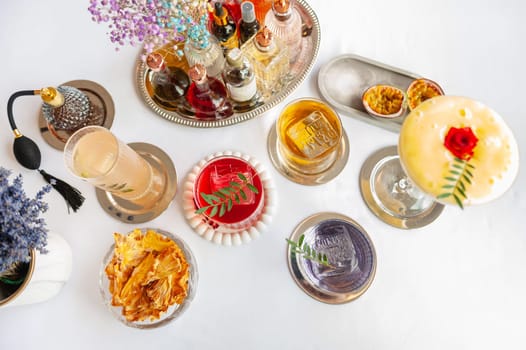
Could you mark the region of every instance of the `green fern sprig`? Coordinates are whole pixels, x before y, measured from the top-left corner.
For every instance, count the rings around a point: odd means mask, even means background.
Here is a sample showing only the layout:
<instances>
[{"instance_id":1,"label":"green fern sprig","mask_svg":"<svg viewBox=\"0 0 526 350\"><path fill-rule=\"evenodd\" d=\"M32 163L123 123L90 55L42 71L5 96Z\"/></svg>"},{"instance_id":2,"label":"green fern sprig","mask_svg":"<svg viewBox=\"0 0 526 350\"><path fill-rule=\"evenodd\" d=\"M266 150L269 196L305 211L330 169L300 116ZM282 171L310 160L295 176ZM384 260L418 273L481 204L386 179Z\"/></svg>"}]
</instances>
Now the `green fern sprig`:
<instances>
[{"instance_id":1,"label":"green fern sprig","mask_svg":"<svg viewBox=\"0 0 526 350\"><path fill-rule=\"evenodd\" d=\"M305 242L305 237L303 234L299 237L298 242L293 241L289 239L286 239L287 242L291 247L294 253L301 255L305 258L312 261L325 266L331 267L331 265L329 264L327 255L317 251Z\"/></svg>"},{"instance_id":2,"label":"green fern sprig","mask_svg":"<svg viewBox=\"0 0 526 350\"><path fill-rule=\"evenodd\" d=\"M203 192L200 193L201 196L209 205L201 207L194 212L197 214L202 214L211 208L210 213L206 214L210 217L213 217L218 214L221 218L226 212L230 212L234 204L234 202L238 204L241 202L241 199L245 200L248 198L244 188L245 188L258 195L259 191L253 184L249 183L245 175L238 173L237 175L241 182L234 181L230 181L229 185L219 189L210 194L207 194Z\"/></svg>"},{"instance_id":3,"label":"green fern sprig","mask_svg":"<svg viewBox=\"0 0 526 350\"><path fill-rule=\"evenodd\" d=\"M466 193L466 186L472 184L473 173L472 172L475 168L473 165L462 159L455 157L453 162L449 170L449 175L443 178L446 180L447 184L443 185L442 189L447 190L436 197L439 199L443 199L452 196L460 208L463 209L463 199L467 199Z\"/></svg>"}]
</instances>

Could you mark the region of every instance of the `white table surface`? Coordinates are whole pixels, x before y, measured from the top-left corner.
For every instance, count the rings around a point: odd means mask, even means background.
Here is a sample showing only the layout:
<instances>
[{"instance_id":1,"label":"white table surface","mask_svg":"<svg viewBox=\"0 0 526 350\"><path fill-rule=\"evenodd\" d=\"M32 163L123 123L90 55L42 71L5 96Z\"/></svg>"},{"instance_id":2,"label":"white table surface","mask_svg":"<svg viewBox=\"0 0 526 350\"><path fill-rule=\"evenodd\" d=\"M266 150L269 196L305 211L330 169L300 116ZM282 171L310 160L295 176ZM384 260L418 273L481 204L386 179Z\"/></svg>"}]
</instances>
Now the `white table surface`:
<instances>
[{"instance_id":1,"label":"white table surface","mask_svg":"<svg viewBox=\"0 0 526 350\"><path fill-rule=\"evenodd\" d=\"M78 186L88 199L78 213L68 215L61 196L53 192L46 196L51 208L45 215L50 230L63 235L73 249L73 275L57 297L44 303L0 310L0 348L80 349L107 348L125 349L376 349L526 349L526 228L523 217L526 212L526 176L523 170L509 192L493 203L465 209L448 207L433 224L410 231L392 228L377 219L364 204L358 186L358 174L364 159L379 148L397 143L397 135L341 114L341 118L350 140L350 159L344 170L333 182L317 187L303 187L285 179L271 166L266 147L267 133L285 102L304 96L318 97L317 76L320 66L339 54L354 53L440 81L447 94L473 97L499 111L514 131L520 147L522 164L526 164L526 116L524 107L526 6L522 0L420 1L415 0L385 1L309 1L321 22L322 40L316 66L301 86L280 105L253 120L222 129L195 129L174 124L154 114L140 99L134 84L134 71L138 48L126 48L116 53L106 36L107 27L91 22L87 0L59 1L16 0L0 3L0 62L3 69L0 86L1 115L0 126L0 165L24 174L27 193L34 194L43 182L39 175L19 166L12 155L12 136L5 112L8 96L16 90L35 89L76 79L88 79L102 84L112 95L117 109L112 131L125 142L150 142L166 150L173 159L179 176L179 187L193 165L208 154L229 149L242 151L260 159L271 173L277 189L278 207L270 227L259 239L243 246L227 248L208 242L193 232L182 215L182 190L161 217L139 227L159 227L180 235L191 247L198 261L199 285L193 304L180 319L166 327L145 331L128 328L117 322L103 304L97 287L100 261L112 242L112 232L127 232L134 227L114 220L99 207L93 188L70 175L63 165L62 153L49 147L40 136L36 122L40 104L37 97L21 97L15 104L15 115L20 130L39 144L44 155L42 168ZM315 301L298 288L287 270L285 239L300 221L314 212L332 211L353 217L367 230L376 246L378 261L376 277L368 291L356 301L342 305L329 305Z\"/></svg>"}]
</instances>

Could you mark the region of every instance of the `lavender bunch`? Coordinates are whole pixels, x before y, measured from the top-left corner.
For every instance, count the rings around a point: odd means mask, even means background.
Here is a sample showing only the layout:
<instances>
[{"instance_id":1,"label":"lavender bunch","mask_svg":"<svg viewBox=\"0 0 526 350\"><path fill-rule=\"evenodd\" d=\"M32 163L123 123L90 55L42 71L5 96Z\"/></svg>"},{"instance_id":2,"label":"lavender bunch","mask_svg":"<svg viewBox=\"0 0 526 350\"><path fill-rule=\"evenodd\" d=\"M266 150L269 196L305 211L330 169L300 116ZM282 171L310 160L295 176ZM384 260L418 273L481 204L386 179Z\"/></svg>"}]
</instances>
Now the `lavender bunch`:
<instances>
[{"instance_id":1,"label":"lavender bunch","mask_svg":"<svg viewBox=\"0 0 526 350\"><path fill-rule=\"evenodd\" d=\"M47 229L44 219L39 217L40 213L44 213L48 208L48 204L42 201L44 194L50 191L51 186L47 185L38 192L35 198L28 198L22 186L23 185L22 176L18 175L10 185L9 181L10 171L0 166L0 274L10 268L14 264L18 262L28 262L30 258L29 249L36 249L42 253L46 252L45 247L47 243Z\"/></svg>"},{"instance_id":2,"label":"lavender bunch","mask_svg":"<svg viewBox=\"0 0 526 350\"><path fill-rule=\"evenodd\" d=\"M110 41L118 46L129 45L134 46L138 43L143 43L144 54L143 58L157 47L163 46L172 42L176 43L185 41L187 37L187 31L200 21L201 17L207 12L207 1L203 0L91 0L88 9L92 16L92 20L98 23L108 23ZM174 46L177 55L181 56L184 54Z\"/></svg>"}]
</instances>

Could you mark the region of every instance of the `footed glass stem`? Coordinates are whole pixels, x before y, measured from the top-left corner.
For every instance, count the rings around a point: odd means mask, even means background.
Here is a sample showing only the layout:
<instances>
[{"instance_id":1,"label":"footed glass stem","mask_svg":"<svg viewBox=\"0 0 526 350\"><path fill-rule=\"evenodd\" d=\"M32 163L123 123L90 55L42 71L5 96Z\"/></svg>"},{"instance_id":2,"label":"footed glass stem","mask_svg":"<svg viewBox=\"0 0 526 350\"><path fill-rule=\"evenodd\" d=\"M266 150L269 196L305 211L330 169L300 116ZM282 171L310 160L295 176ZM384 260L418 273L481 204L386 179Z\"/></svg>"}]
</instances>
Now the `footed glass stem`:
<instances>
[{"instance_id":1,"label":"footed glass stem","mask_svg":"<svg viewBox=\"0 0 526 350\"><path fill-rule=\"evenodd\" d=\"M381 149L370 156L363 165L360 174L360 186L362 197L371 211L384 222L398 228L410 229L425 226L437 218L443 210L444 206L422 191L413 183L404 170L400 161L396 146L392 146Z\"/></svg>"},{"instance_id":2,"label":"footed glass stem","mask_svg":"<svg viewBox=\"0 0 526 350\"><path fill-rule=\"evenodd\" d=\"M407 217L417 216L428 210L435 203L433 199L418 189L411 181L404 171L399 160L399 156L392 156L384 159L378 162L373 173L375 177L371 179L373 184L372 191L374 198L382 207L392 215Z\"/></svg>"}]
</instances>

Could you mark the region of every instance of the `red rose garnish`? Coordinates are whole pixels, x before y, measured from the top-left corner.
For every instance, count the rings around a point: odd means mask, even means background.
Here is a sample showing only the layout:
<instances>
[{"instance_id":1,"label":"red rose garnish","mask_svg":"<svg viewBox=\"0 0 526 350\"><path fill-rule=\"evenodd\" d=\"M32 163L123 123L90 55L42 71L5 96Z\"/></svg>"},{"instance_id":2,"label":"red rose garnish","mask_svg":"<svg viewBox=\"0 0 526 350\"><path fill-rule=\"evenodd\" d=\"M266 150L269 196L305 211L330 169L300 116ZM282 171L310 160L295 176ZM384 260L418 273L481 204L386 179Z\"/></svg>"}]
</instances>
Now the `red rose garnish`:
<instances>
[{"instance_id":1,"label":"red rose garnish","mask_svg":"<svg viewBox=\"0 0 526 350\"><path fill-rule=\"evenodd\" d=\"M444 143L445 147L454 155L459 158L463 160L470 160L473 155L473 151L476 146L478 139L475 135L470 127L459 128L451 127L448 132L445 138Z\"/></svg>"}]
</instances>

